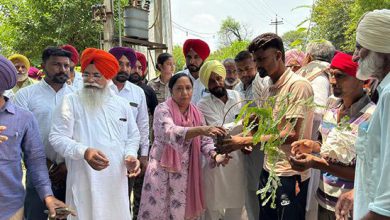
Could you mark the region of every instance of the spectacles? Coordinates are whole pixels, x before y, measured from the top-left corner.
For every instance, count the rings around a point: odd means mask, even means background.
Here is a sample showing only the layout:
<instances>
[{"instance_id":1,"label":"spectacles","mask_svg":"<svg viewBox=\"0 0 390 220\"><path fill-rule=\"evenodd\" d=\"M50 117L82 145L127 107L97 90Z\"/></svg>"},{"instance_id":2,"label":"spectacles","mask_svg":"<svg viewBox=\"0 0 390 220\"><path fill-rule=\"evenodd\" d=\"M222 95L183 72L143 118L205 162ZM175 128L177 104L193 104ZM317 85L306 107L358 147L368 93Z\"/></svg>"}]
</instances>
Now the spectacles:
<instances>
[{"instance_id":1,"label":"spectacles","mask_svg":"<svg viewBox=\"0 0 390 220\"><path fill-rule=\"evenodd\" d=\"M93 73L84 72L83 74L82 72L82 77L85 78L89 78L91 76L96 80L98 80L102 78L103 77L102 74L97 72Z\"/></svg>"}]
</instances>

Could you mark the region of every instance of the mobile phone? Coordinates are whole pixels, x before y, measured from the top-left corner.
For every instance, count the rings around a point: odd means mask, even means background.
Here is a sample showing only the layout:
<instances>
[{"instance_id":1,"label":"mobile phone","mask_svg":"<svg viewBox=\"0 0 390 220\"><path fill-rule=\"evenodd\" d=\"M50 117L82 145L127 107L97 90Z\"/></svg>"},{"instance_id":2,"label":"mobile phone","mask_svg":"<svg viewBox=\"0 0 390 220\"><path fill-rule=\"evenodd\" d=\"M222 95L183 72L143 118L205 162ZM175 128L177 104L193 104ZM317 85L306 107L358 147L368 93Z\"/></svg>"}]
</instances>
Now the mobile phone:
<instances>
[{"instance_id":1,"label":"mobile phone","mask_svg":"<svg viewBox=\"0 0 390 220\"><path fill-rule=\"evenodd\" d=\"M66 216L72 213L72 210L67 207L63 208L56 208L56 216ZM49 214L49 210L45 210L44 213Z\"/></svg>"}]
</instances>

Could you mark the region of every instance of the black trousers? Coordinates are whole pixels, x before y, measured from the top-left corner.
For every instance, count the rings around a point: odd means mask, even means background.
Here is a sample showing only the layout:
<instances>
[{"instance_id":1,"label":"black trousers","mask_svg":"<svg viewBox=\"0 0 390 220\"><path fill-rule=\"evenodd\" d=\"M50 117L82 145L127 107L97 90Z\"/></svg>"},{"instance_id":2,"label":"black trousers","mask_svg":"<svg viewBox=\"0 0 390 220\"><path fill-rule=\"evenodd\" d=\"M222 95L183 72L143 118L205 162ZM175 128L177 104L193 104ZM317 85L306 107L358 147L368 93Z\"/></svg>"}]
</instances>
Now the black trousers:
<instances>
[{"instance_id":1,"label":"black trousers","mask_svg":"<svg viewBox=\"0 0 390 220\"><path fill-rule=\"evenodd\" d=\"M274 209L270 207L271 201L270 201L264 206L262 206L262 201L259 194L260 208L260 212L259 219L264 220L305 220L305 214L306 200L309 180L301 182L299 174L298 176L280 177L281 183L282 185L277 188L276 197L275 204L276 202L276 208ZM259 188L261 189L266 185L269 174L267 171L263 170L260 179ZM296 196L296 183L298 183L300 191Z\"/></svg>"}]
</instances>

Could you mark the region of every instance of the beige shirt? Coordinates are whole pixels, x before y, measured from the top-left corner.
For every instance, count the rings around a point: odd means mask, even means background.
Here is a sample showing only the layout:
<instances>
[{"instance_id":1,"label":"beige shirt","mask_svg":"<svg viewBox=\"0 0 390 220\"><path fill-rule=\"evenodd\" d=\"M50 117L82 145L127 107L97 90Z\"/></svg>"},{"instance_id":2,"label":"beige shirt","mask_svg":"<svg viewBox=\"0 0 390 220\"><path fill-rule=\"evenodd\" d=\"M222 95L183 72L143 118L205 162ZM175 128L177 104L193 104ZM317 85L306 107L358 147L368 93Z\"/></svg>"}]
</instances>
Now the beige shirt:
<instances>
[{"instance_id":1,"label":"beige shirt","mask_svg":"<svg viewBox=\"0 0 390 220\"><path fill-rule=\"evenodd\" d=\"M23 82L23 84L19 87L17 83L12 89L13 93L16 94L19 90L20 89L34 84L38 82L39 81L34 80L29 77Z\"/></svg>"},{"instance_id":2,"label":"beige shirt","mask_svg":"<svg viewBox=\"0 0 390 220\"><path fill-rule=\"evenodd\" d=\"M169 91L168 84L164 84L161 80L160 77L157 77L149 81L147 85L151 87L155 92L157 97L158 103L162 103L162 102L166 101L166 100L169 96Z\"/></svg>"},{"instance_id":3,"label":"beige shirt","mask_svg":"<svg viewBox=\"0 0 390 220\"><path fill-rule=\"evenodd\" d=\"M304 122L303 129L300 133L301 135L300 139L310 139L311 137L313 121L313 110L306 105L301 103L313 97L313 90L308 80L294 73L291 69L287 69L286 71L275 84L270 87L270 96L276 96L276 104L274 110L274 115L276 116L280 110L278 105L289 93L290 95L287 100L288 109L285 115L285 119L295 119L304 118ZM301 180L306 180L310 175L310 169L302 173L292 170L290 163L288 162L288 158L291 154L291 144L283 144L280 148L281 155L277 162L276 161L275 171L278 176L286 176L301 175ZM271 166L266 156L264 168L269 171Z\"/></svg>"}]
</instances>

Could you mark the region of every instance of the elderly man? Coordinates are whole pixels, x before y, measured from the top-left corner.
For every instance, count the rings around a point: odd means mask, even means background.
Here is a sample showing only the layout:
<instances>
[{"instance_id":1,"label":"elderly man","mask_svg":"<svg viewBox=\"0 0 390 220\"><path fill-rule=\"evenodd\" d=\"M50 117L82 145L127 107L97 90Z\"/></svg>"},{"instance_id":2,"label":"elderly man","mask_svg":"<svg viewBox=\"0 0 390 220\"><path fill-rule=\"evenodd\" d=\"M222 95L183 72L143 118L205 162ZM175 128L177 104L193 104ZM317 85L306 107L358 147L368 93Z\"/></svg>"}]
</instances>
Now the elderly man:
<instances>
[{"instance_id":1,"label":"elderly man","mask_svg":"<svg viewBox=\"0 0 390 220\"><path fill-rule=\"evenodd\" d=\"M241 218L243 209L245 203L246 183L246 178L244 170L244 158L242 152L236 151L231 153L232 158L227 166L223 167L212 168L208 166L204 166L204 180L206 207L205 220L211 220L226 219L237 220ZM200 74L199 78L202 83L209 91L212 95L204 97L199 101L198 106L205 118L207 125L218 126L223 126L232 135L238 134L242 131L242 127L237 129L234 122L236 114L237 116L244 103L240 103L242 100L240 95L237 91L231 90L227 90L224 85L226 73L224 66L218 61L209 61L204 63L200 70Z\"/></svg>"},{"instance_id":2,"label":"elderly man","mask_svg":"<svg viewBox=\"0 0 390 220\"><path fill-rule=\"evenodd\" d=\"M140 136L131 110L127 100L111 93L106 84L119 72L119 63L114 56L102 50L88 48L82 53L81 66L84 82L84 89L64 97L62 104L57 109L53 116L53 124L49 139L51 144L58 153L65 158L68 170L66 199L68 203L75 207L79 217L69 219L117 219L130 220L131 216L129 208L128 189L127 170L131 175L138 175L140 171L140 163L137 158Z\"/></svg>"},{"instance_id":3,"label":"elderly man","mask_svg":"<svg viewBox=\"0 0 390 220\"><path fill-rule=\"evenodd\" d=\"M236 64L235 63L234 59L229 58L227 59L226 59L222 62L226 70L225 87L227 89L233 89L240 81L238 77Z\"/></svg>"},{"instance_id":4,"label":"elderly man","mask_svg":"<svg viewBox=\"0 0 390 220\"><path fill-rule=\"evenodd\" d=\"M141 169L143 174L148 164L149 144L149 117L148 112L147 103L144 91L139 87L128 81L132 70L136 67L136 63L137 59L135 51L133 49L126 47L113 47L109 52L118 60L120 68L117 74L108 85L111 91L127 100L131 109L141 136L139 157L141 164ZM129 189L130 195L133 188L133 182L130 182L130 187ZM134 197L140 198L141 190L136 192L140 194ZM134 210L134 216L137 216L138 212ZM142 189L142 184L140 186Z\"/></svg>"},{"instance_id":5,"label":"elderly man","mask_svg":"<svg viewBox=\"0 0 390 220\"><path fill-rule=\"evenodd\" d=\"M297 74L302 76L309 80L312 86L314 94L314 103L321 106L326 106L327 100L330 94L330 86L328 76L325 71L329 66L335 52L335 48L330 41L320 41L318 42L310 42L306 48L306 56L304 60L303 67L296 72ZM318 139L318 128L321 122L322 117L323 113L323 107L319 107L315 109L313 126L312 139Z\"/></svg>"},{"instance_id":6,"label":"elderly man","mask_svg":"<svg viewBox=\"0 0 390 220\"><path fill-rule=\"evenodd\" d=\"M183 51L186 61L186 65L187 69L180 71L189 75L193 83L192 103L197 104L203 96L207 95L205 88L199 79L199 71L201 67L209 55L210 53L210 49L207 43L199 39L187 39L184 43L183 47Z\"/></svg>"},{"instance_id":7,"label":"elderly man","mask_svg":"<svg viewBox=\"0 0 390 220\"><path fill-rule=\"evenodd\" d=\"M20 89L24 87L26 87L35 83L36 81L28 77L28 72L30 67L30 63L28 59L28 58L23 55L19 54L14 54L8 58L14 65L17 70L17 82L15 86L12 90L14 94Z\"/></svg>"},{"instance_id":8,"label":"elderly man","mask_svg":"<svg viewBox=\"0 0 390 220\"><path fill-rule=\"evenodd\" d=\"M290 162L295 170L299 171L314 168L322 171L318 189L317 188L318 212L318 220L336 219L335 210L335 202L343 192L347 192L353 190L353 181L355 173L355 165L356 157L355 142L357 138L359 125L369 120L375 109L375 105L366 93L364 89L364 82L356 78L358 64L352 61L352 56L341 52L339 52L333 59L330 66L330 81L334 95L342 100L328 102L332 105L326 110L319 130L321 135L322 143L309 140L301 140L293 143L292 153L297 157L291 157ZM310 154L311 152L320 153L321 157L317 157Z\"/></svg>"},{"instance_id":9,"label":"elderly man","mask_svg":"<svg viewBox=\"0 0 390 220\"><path fill-rule=\"evenodd\" d=\"M48 140L49 133L51 125L51 121L52 113L56 105L59 104L64 96L72 92L72 90L66 83L69 77L70 60L71 54L66 51L56 47L47 47L42 54L42 66L46 76L43 80L31 86L20 89L16 95L14 100L15 104L33 113L38 122L39 128L39 133L44 144L48 168L49 166L49 175L52 182L54 195L61 200L65 201L66 166L65 167L64 158L55 152ZM27 192L25 200L25 218L34 220L47 219L47 216L44 212L44 205L39 202L39 197L34 188L30 183L31 176L27 175L27 184L26 188Z\"/></svg>"},{"instance_id":10,"label":"elderly man","mask_svg":"<svg viewBox=\"0 0 390 220\"><path fill-rule=\"evenodd\" d=\"M270 95L275 97L275 104L273 112L274 117L279 114L280 108L280 104L282 100L286 101L287 109L279 126L285 129L280 129L279 138L284 138L287 140L278 148L280 155L275 164L271 164L267 154L265 158L264 169L261 173L259 187L264 188L268 178L271 167L274 167L274 171L281 181L281 185L277 188L275 201L276 205L275 209L271 208L269 201L265 206L260 206L260 214L258 219L304 219L305 211L308 180L310 176L310 171L300 172L294 171L288 161L291 149L290 144L302 137L310 139L311 135L313 119L313 112L306 106L301 104L313 96L313 91L309 82L302 77L297 75L289 68L285 67L284 49L282 39L278 36L272 33L265 33L255 38L247 48L253 55L260 73L266 72L274 84L269 88ZM241 149L247 146L253 145L253 136L242 137L233 136L230 140L224 140L220 150L227 151ZM259 138L263 142L267 141L272 137L268 135L264 135ZM260 197L260 204L264 202ZM299 187L299 192L295 190Z\"/></svg>"},{"instance_id":11,"label":"elderly man","mask_svg":"<svg viewBox=\"0 0 390 220\"><path fill-rule=\"evenodd\" d=\"M390 135L389 131L390 125L390 52L390 11L389 9L371 11L363 16L358 25L356 35L356 49L353 57L354 61L358 61L359 67L357 77L362 80L366 80L370 78L377 78L380 82L378 87L379 99L376 109L371 118L370 122L361 124L359 128L359 135L356 145L357 158L356 165L355 188L353 215L353 219L390 219L390 176L388 170L390 163L389 159L390 151ZM336 209L336 214L345 214L345 212L338 212Z\"/></svg>"},{"instance_id":12,"label":"elderly man","mask_svg":"<svg viewBox=\"0 0 390 220\"><path fill-rule=\"evenodd\" d=\"M3 96L4 91L12 88L17 83L17 71L12 63L4 57L0 55L0 120L2 125L0 129L2 134L0 137L0 185L0 219L5 220L11 219L14 220L23 220L23 205L25 194L25 190L23 186L22 179L23 174L21 160L23 160L27 170L27 175L31 177L30 183L35 189L39 195L40 203L43 201L50 212L51 217L55 216L55 209L66 207L64 203L54 198L46 165L45 155L43 145L38 133L38 127L37 122L32 113L14 105L10 102L8 98Z\"/></svg>"},{"instance_id":13,"label":"elderly man","mask_svg":"<svg viewBox=\"0 0 390 220\"><path fill-rule=\"evenodd\" d=\"M60 47L60 48L69 52L73 55L71 55L70 66L70 76L67 82L70 86L71 84L75 90L80 90L83 86L83 81L80 73L75 70L75 67L78 65L79 61L79 54L77 50L74 46L67 44Z\"/></svg>"}]
</instances>

